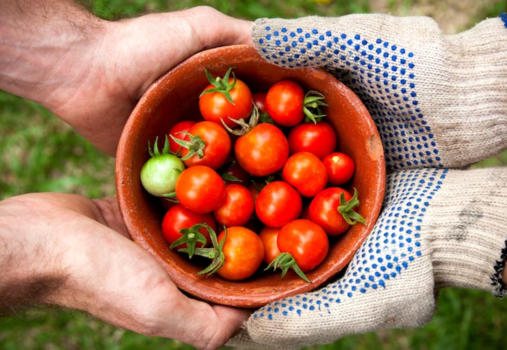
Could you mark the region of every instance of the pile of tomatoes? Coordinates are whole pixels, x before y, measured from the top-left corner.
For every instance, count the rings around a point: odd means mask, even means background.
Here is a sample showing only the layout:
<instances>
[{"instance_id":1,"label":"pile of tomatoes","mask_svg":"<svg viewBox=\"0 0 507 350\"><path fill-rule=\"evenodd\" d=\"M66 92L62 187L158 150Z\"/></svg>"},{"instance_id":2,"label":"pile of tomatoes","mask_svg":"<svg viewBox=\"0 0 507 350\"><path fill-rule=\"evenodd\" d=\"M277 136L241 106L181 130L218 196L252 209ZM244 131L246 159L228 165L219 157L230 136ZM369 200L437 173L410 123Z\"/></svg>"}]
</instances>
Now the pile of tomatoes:
<instances>
[{"instance_id":1,"label":"pile of tomatoes","mask_svg":"<svg viewBox=\"0 0 507 350\"><path fill-rule=\"evenodd\" d=\"M294 81L281 81L271 86L267 92L252 93L249 87L234 75L231 67L224 76L215 78L206 71L210 83L199 97L199 106L203 121L184 120L174 125L169 131L162 152L158 147L158 139L149 150L152 158L147 161L141 172L141 182L149 193L171 202L162 224L162 231L171 248L186 254L191 258L195 255L211 259L210 265L199 273L208 275L216 272L228 280L243 280L257 272L264 261L270 268L282 270L282 278L290 268L309 283L304 273L317 267L325 258L329 249L329 237L342 234L352 225L365 220L353 210L359 205L356 191L352 194L340 186L347 185L354 173L354 162L345 154L336 151L337 137L332 127L324 121L325 96L315 91L306 92Z\"/></svg>"}]
</instances>

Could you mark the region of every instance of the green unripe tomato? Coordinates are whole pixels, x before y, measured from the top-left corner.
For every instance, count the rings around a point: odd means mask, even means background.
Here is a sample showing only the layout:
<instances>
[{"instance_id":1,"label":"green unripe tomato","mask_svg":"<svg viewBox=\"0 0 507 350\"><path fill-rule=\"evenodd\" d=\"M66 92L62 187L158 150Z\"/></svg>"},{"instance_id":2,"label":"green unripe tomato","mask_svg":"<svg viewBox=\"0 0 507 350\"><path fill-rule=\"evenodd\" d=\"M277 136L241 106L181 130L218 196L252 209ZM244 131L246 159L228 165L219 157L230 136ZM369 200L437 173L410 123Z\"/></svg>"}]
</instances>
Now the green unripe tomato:
<instances>
[{"instance_id":1,"label":"green unripe tomato","mask_svg":"<svg viewBox=\"0 0 507 350\"><path fill-rule=\"evenodd\" d=\"M171 154L161 154L153 157L146 162L143 167L140 175L142 184L146 191L155 196L160 197L164 195L175 191L176 181L183 170L185 170L185 165L179 158Z\"/></svg>"}]
</instances>

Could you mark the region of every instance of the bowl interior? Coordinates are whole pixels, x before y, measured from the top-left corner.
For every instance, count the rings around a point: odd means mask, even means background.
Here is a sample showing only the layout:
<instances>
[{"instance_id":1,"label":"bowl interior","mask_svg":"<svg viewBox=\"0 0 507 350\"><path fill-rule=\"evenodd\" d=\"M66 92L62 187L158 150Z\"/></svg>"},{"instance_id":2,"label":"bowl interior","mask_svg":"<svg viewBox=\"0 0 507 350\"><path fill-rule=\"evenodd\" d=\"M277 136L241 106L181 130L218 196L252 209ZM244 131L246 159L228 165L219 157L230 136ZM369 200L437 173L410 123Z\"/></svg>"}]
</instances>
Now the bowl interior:
<instances>
[{"instance_id":1,"label":"bowl interior","mask_svg":"<svg viewBox=\"0 0 507 350\"><path fill-rule=\"evenodd\" d=\"M381 207L385 185L385 165L380 137L368 112L357 96L325 70L316 68L286 69L268 63L251 46L231 46L202 52L193 56L162 77L149 88L133 112L126 125L121 138L117 154L116 175L118 201L124 222L132 238L156 258L179 288L198 298L216 303L241 307L258 307L271 301L311 290L328 280L345 267L373 227ZM222 75L232 66L237 77L247 83L253 92L267 91L270 86L281 80L294 80L308 90L318 90L326 96L328 121L336 131L340 150L350 156L355 161L356 171L350 187L358 190L360 204L358 211L367 221L366 225L355 225L339 238L332 239L329 253L325 261L317 268L306 275L314 283L308 284L291 271L281 281L279 272L260 272L247 280L238 282L228 281L215 274L207 278L196 274L204 267L197 261L191 261L171 249L162 236L161 225L164 212L160 199L151 196L143 190L140 180L140 170L149 157L147 145L158 137L162 140L172 126L180 120L199 119L198 97L208 83L204 70L208 70L213 76Z\"/></svg>"}]
</instances>

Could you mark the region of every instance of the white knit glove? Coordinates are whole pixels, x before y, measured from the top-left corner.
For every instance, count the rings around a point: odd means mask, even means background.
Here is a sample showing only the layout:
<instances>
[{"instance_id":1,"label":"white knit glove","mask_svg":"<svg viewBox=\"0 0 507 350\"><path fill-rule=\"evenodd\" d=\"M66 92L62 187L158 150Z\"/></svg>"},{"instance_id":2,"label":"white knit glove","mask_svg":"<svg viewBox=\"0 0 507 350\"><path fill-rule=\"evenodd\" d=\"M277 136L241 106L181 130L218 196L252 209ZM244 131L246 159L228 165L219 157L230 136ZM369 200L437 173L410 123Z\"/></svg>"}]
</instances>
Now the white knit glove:
<instances>
[{"instance_id":1,"label":"white knit glove","mask_svg":"<svg viewBox=\"0 0 507 350\"><path fill-rule=\"evenodd\" d=\"M505 248L507 236L507 168L494 168L472 170L416 169L403 171L388 175L387 190L384 209L374 229L352 260L343 278L316 291L274 302L256 311L247 322L245 331L228 344L256 349L267 348L300 348L305 346L332 342L347 334L361 333L388 328L420 327L431 320L435 309L438 290L443 287L450 286L489 290L499 295L505 294L505 290L499 282L504 260L507 256Z\"/></svg>"},{"instance_id":2,"label":"white knit glove","mask_svg":"<svg viewBox=\"0 0 507 350\"><path fill-rule=\"evenodd\" d=\"M501 298L507 292L500 280L507 254L507 168L471 170L449 170L444 168L463 167L507 148L507 18L503 17L484 21L468 32L453 36L443 36L431 19L418 17L398 18L385 15L353 15L333 19L310 17L297 20L257 20L253 30L253 40L259 52L273 63L287 67L323 66L352 88L364 101L376 123L383 141L389 171L398 171L388 175L384 208L374 229L352 260L343 277L319 290L271 303L256 311L246 323L243 333L232 339L227 345L255 348L300 348L305 346L332 342L344 335L390 328L420 327L433 317L439 288L450 286L489 290Z\"/></svg>"},{"instance_id":3,"label":"white knit glove","mask_svg":"<svg viewBox=\"0 0 507 350\"><path fill-rule=\"evenodd\" d=\"M468 165L498 153L507 146L507 17L486 20L470 30L458 35L444 36L432 19L425 17L395 17L378 14L366 15L351 15L338 18L308 17L294 20L262 19L256 21L253 30L252 39L259 53L270 62L285 67L320 66L333 73L362 99L377 125L384 147L387 165L392 171L423 166L454 168Z\"/></svg>"}]
</instances>

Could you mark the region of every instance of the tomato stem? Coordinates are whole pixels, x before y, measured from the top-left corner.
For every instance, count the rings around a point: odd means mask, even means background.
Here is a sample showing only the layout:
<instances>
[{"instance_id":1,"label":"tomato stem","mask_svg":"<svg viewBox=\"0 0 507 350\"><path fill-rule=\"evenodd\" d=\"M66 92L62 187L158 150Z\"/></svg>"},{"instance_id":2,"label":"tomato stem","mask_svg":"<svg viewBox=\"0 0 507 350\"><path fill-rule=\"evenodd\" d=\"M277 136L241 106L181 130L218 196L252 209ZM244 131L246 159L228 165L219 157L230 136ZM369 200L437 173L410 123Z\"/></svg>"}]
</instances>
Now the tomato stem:
<instances>
[{"instance_id":1,"label":"tomato stem","mask_svg":"<svg viewBox=\"0 0 507 350\"><path fill-rule=\"evenodd\" d=\"M188 149L188 154L181 158L182 162L189 159L196 155L201 159L204 157L204 150L206 147L206 142L198 135L193 135L187 132L182 131L177 133L177 134L181 133L187 135L190 140L188 141L182 140L175 137L171 135L172 140L182 147Z\"/></svg>"},{"instance_id":2,"label":"tomato stem","mask_svg":"<svg viewBox=\"0 0 507 350\"><path fill-rule=\"evenodd\" d=\"M236 83L236 78L234 72L232 72L233 78L233 82L229 85L229 76L231 72L235 67L230 67L222 79L221 77L214 78L205 68L205 73L208 79L209 83L213 85L216 88L209 89L202 92L199 98L203 96L204 94L217 92L222 93L227 100L233 105L235 105L234 101L233 101L231 95L230 97L229 91L233 89Z\"/></svg>"},{"instance_id":3,"label":"tomato stem","mask_svg":"<svg viewBox=\"0 0 507 350\"><path fill-rule=\"evenodd\" d=\"M176 155L176 154L170 151L170 148L168 136L166 134L165 138L165 142L161 153L159 150L158 145L158 136L157 136L152 149L151 146L150 142L148 140L148 151L151 157L155 157L161 155L165 155L169 154Z\"/></svg>"},{"instance_id":4,"label":"tomato stem","mask_svg":"<svg viewBox=\"0 0 507 350\"><path fill-rule=\"evenodd\" d=\"M212 247L208 248L195 248L193 254L211 259L212 261L208 267L201 271L197 273L198 275L207 274L206 278L215 273L222 267L225 262L225 256L223 252L223 247L225 243L227 236L227 229L224 225L225 234L224 239L218 244L217 236L214 230L207 224L204 222L201 224L197 224L188 229L183 230L190 230L192 233L199 234L201 233L198 231L201 227L205 227L209 234L212 242ZM178 252L190 253L189 248L183 248L178 250ZM175 241L171 246L175 245ZM186 247L189 247L188 242Z\"/></svg>"},{"instance_id":5,"label":"tomato stem","mask_svg":"<svg viewBox=\"0 0 507 350\"><path fill-rule=\"evenodd\" d=\"M234 130L227 126L223 120L221 119L223 125L228 132L237 136L242 136L246 134L254 128L258 124L259 120L259 113L260 115L258 108L254 105L252 109L252 112L248 124L242 119L237 120L230 117L227 117L231 120L241 126L241 129L235 130Z\"/></svg>"},{"instance_id":6,"label":"tomato stem","mask_svg":"<svg viewBox=\"0 0 507 350\"><path fill-rule=\"evenodd\" d=\"M177 232L183 235L170 245L170 250L182 244L186 243L187 248L181 248L187 250L184 252L188 253L190 259L194 255L196 247L196 243L199 242L201 243L203 247L206 245L206 239L203 234L198 231L202 227L206 227L202 224L197 224L189 228L183 228Z\"/></svg>"},{"instance_id":7,"label":"tomato stem","mask_svg":"<svg viewBox=\"0 0 507 350\"><path fill-rule=\"evenodd\" d=\"M324 102L325 96L321 93L315 90L311 90L306 93L303 104L303 111L306 117L304 122L312 122L315 124L323 118L327 116L323 111L322 107L329 105Z\"/></svg>"},{"instance_id":8,"label":"tomato stem","mask_svg":"<svg viewBox=\"0 0 507 350\"><path fill-rule=\"evenodd\" d=\"M295 273L308 283L312 283L306 276L299 267L296 262L294 257L288 252L285 252L278 255L268 266L265 271L271 268L275 270L279 267L282 271L281 278L282 280L291 266Z\"/></svg>"},{"instance_id":9,"label":"tomato stem","mask_svg":"<svg viewBox=\"0 0 507 350\"><path fill-rule=\"evenodd\" d=\"M350 225L354 225L360 222L365 225L366 223L365 219L361 215L354 211L354 207L357 207L360 203L357 197L357 189L354 188L354 194L352 198L347 202L345 198L343 191L340 196L340 205L337 210L343 217L346 222Z\"/></svg>"}]
</instances>

